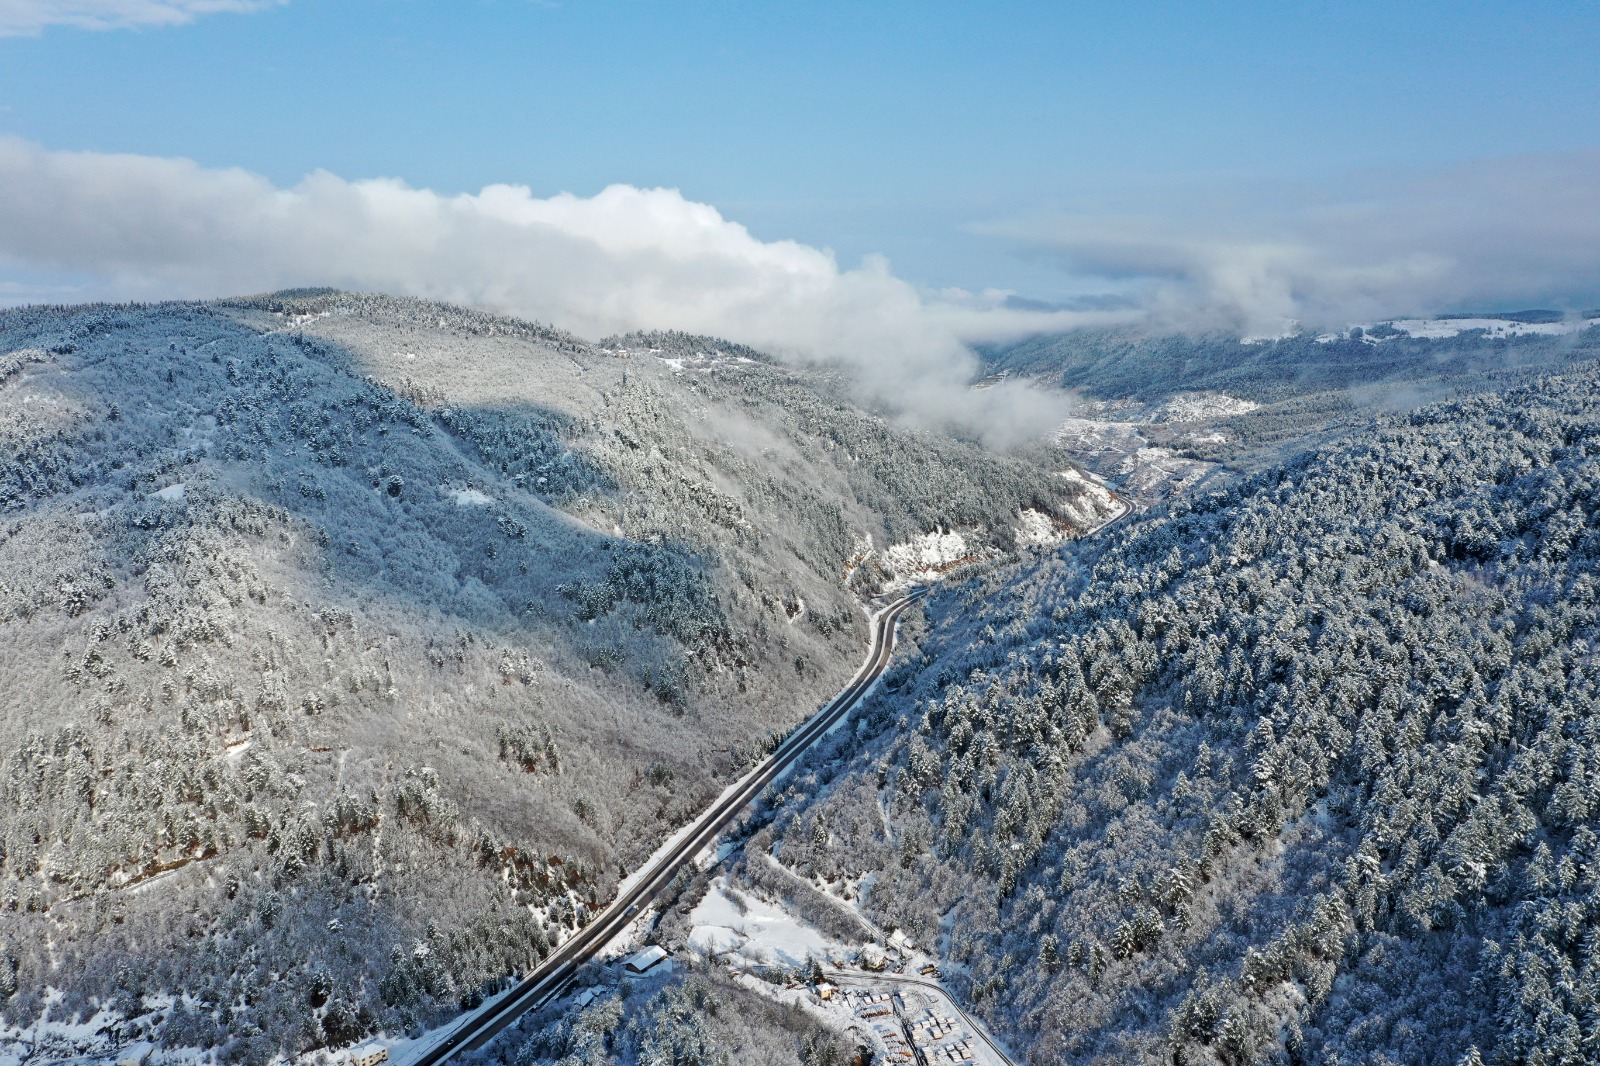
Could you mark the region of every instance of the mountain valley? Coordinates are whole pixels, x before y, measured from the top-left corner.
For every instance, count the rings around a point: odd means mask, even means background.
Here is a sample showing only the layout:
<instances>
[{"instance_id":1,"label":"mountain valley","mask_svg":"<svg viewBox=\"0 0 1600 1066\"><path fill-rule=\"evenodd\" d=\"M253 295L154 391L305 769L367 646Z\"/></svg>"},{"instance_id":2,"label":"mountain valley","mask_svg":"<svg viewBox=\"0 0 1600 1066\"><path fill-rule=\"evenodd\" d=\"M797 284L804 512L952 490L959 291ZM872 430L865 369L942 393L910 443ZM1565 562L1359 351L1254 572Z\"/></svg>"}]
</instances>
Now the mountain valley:
<instances>
[{"instance_id":1,"label":"mountain valley","mask_svg":"<svg viewBox=\"0 0 1600 1066\"><path fill-rule=\"evenodd\" d=\"M889 1056L896 1045L821 1001L816 967L871 983L869 960L916 959L954 1004L1015 1063L1587 1062L1596 1056L1595 776L1598 331L1444 330L1241 341L1082 333L985 351L985 372L1076 392L1080 406L1052 438L1000 452L857 405L848 377L705 336L640 332L588 342L552 327L424 301L306 289L218 302L0 311L0 622L6 714L0 721L0 1022L21 1063L128 1055L172 1062L324 1062L375 1036L403 1060L582 928L657 848L838 690L860 659L871 605L912 586L932 591L906 614L890 667L849 719L817 744L574 985L467 1060L508 1065L759 1061L814 1066ZM626 953L652 944L673 962L644 982L622 976Z\"/></svg>"}]
</instances>

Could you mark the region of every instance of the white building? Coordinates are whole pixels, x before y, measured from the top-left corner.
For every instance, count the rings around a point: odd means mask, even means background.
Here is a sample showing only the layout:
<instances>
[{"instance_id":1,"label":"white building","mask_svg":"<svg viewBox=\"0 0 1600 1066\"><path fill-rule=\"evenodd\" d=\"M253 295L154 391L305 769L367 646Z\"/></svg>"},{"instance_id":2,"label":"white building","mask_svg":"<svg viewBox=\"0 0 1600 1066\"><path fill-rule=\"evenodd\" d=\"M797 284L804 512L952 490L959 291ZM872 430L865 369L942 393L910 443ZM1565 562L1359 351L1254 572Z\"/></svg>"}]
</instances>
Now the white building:
<instances>
[{"instance_id":1,"label":"white building","mask_svg":"<svg viewBox=\"0 0 1600 1066\"><path fill-rule=\"evenodd\" d=\"M352 1049L348 1054L348 1066L377 1066L389 1059L388 1049L376 1043L367 1043Z\"/></svg>"},{"instance_id":2,"label":"white building","mask_svg":"<svg viewBox=\"0 0 1600 1066\"><path fill-rule=\"evenodd\" d=\"M641 976L654 969L666 959L667 953L661 946L655 945L644 949L629 958L625 963L625 972L631 976Z\"/></svg>"}]
</instances>

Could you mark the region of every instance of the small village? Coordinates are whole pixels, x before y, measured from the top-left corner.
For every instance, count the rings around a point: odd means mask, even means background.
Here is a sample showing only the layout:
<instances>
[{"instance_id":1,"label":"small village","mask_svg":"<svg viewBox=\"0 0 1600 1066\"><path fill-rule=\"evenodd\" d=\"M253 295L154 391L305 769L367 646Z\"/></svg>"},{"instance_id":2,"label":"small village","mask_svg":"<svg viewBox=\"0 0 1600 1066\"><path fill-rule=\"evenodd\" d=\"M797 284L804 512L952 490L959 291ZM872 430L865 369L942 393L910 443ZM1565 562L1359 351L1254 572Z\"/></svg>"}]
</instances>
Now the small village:
<instances>
[{"instance_id":1,"label":"small village","mask_svg":"<svg viewBox=\"0 0 1600 1066\"><path fill-rule=\"evenodd\" d=\"M885 1062L923 1066L942 1066L975 1061L974 1038L957 1019L939 1009L933 998L913 989L902 989L891 992L867 988L845 990L840 994L859 1021L875 1035L885 1048Z\"/></svg>"},{"instance_id":2,"label":"small village","mask_svg":"<svg viewBox=\"0 0 1600 1066\"><path fill-rule=\"evenodd\" d=\"M876 1046L877 1062L910 1066L954 1066L965 1063L989 1063L974 1032L956 1015L936 985L913 985L910 978L899 978L911 965L922 980L936 982L940 972L901 934L895 933L888 945L864 944L851 961L835 955L828 963L851 968L825 973L818 965L806 979L792 981L784 986L791 994L800 993L820 1008L839 1010L863 1036ZM613 960L614 974L625 981L649 981L671 973L675 964L661 946L649 946ZM600 985L571 991L573 1006L582 1010L604 990ZM760 988L766 983L751 977L752 984ZM352 1059L349 1066L367 1066ZM886 986L897 981L904 982L892 988Z\"/></svg>"}]
</instances>

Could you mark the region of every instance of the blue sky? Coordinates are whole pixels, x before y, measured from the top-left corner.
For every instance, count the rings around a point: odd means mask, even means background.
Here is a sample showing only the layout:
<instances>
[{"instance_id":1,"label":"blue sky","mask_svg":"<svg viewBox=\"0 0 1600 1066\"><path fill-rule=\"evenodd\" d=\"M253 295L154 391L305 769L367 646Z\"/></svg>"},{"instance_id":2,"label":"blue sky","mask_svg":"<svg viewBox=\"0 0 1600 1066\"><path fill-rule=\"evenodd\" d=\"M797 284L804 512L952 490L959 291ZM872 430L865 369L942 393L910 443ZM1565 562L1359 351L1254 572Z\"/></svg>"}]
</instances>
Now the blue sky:
<instances>
[{"instance_id":1,"label":"blue sky","mask_svg":"<svg viewBox=\"0 0 1600 1066\"><path fill-rule=\"evenodd\" d=\"M1182 249L1316 245L1314 216L1331 204L1386 202L1397 217L1442 175L1519 164L1537 173L1527 197L1571 179L1600 143L1600 6L1587 3L940 3L777 3L477 0L293 0L246 13L203 14L179 25L93 30L63 24L0 39L0 130L42 149L189 158L206 168L242 167L285 189L319 168L349 180L389 176L448 195L503 182L589 197L612 183L679 189L686 200L711 205L764 241L790 239L834 251L846 271L874 252L918 290L1001 288L1047 302L1107 290L1136 298L1196 270ZM0 28L42 21L150 7L120 0L0 0ZM1177 248L1104 251L1106 219L1137 219L1142 241L1181 232ZM1521 296L1580 299L1590 277L1537 273ZM1408 296L1444 303L1495 296L1476 283Z\"/></svg>"}]
</instances>

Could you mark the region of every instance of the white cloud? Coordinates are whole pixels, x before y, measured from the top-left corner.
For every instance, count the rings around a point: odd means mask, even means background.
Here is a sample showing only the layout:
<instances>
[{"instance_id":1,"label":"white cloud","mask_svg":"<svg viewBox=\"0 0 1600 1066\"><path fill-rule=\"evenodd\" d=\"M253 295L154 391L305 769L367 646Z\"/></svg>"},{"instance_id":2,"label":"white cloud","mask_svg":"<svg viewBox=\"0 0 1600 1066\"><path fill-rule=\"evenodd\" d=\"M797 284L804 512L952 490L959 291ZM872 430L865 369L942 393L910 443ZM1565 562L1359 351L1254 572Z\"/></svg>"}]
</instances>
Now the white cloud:
<instances>
[{"instance_id":1,"label":"white cloud","mask_svg":"<svg viewBox=\"0 0 1600 1066\"><path fill-rule=\"evenodd\" d=\"M982 231L1058 258L1069 272L1102 279L1133 293L1165 323L1272 334L1291 322L1327 327L1462 307L1494 309L1571 302L1594 306L1600 297L1600 151L1484 160L1437 172L1333 177L1316 188L1253 186L1224 194L1214 190L1181 194L1154 208L1030 218L987 226Z\"/></svg>"},{"instance_id":2,"label":"white cloud","mask_svg":"<svg viewBox=\"0 0 1600 1066\"><path fill-rule=\"evenodd\" d=\"M549 321L591 337L636 328L672 328L719 335L795 357L846 363L874 393L929 415L992 420L1020 433L1045 425L1058 412L1039 395L999 389L976 394L964 387L977 365L967 343L1115 320L1114 313L1041 312L1007 307L1002 293L926 297L876 258L842 270L829 253L792 241L762 242L710 206L687 200L676 191L614 185L589 198L563 194L540 199L524 186L492 185L475 194L442 195L393 180L350 181L319 171L288 189L246 171L207 169L182 159L49 151L17 139L0 139L0 258L30 270L103 277L108 293L127 298L208 297L311 284L380 291L482 305Z\"/></svg>"},{"instance_id":3,"label":"white cloud","mask_svg":"<svg viewBox=\"0 0 1600 1066\"><path fill-rule=\"evenodd\" d=\"M283 3L288 0L0 0L0 36L29 36L38 34L48 27L58 25L95 30L184 24L207 14L250 12Z\"/></svg>"},{"instance_id":4,"label":"white cloud","mask_svg":"<svg viewBox=\"0 0 1600 1066\"><path fill-rule=\"evenodd\" d=\"M321 171L286 189L241 169L209 169L181 159L50 151L20 140L0 138L0 265L0 303L67 286L86 297L152 298L221 296L293 286L324 285L444 299L546 320L591 337L638 328L671 328L721 335L795 358L845 363L873 393L922 413L1028 432L1060 413L1056 400L1012 385L976 393L965 387L976 367L969 343L1132 320L1272 334L1291 320L1318 327L1467 308L1600 302L1600 153L1482 162L1431 175L1344 177L1321 189L1253 187L1227 201L1190 193L1139 211L1041 218L991 226L987 231L1059 260L1080 278L1103 278L1137 306L1103 302L1104 310L1059 310L989 291L925 293L895 276L881 258L845 270L825 251L792 241L763 242L713 208L670 190L614 185L593 196L537 196L523 186L493 185L473 194L443 195L390 179L351 181Z\"/></svg>"}]
</instances>

